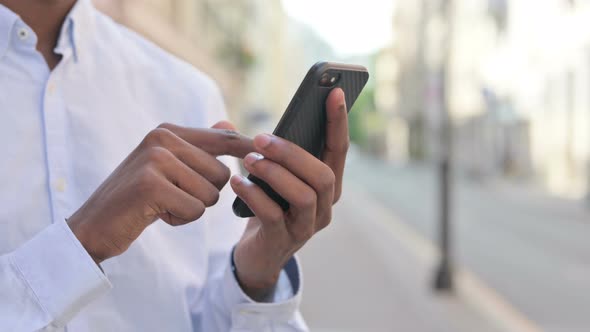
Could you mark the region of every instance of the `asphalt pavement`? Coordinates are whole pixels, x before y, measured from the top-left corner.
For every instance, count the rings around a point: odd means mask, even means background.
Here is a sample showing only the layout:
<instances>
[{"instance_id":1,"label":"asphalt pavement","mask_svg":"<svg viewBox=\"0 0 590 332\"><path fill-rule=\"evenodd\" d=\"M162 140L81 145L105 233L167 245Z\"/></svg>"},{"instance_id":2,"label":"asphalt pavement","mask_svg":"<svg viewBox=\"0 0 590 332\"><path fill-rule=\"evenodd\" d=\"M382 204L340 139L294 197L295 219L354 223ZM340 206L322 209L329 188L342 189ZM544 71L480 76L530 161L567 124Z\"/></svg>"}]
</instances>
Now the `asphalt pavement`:
<instances>
[{"instance_id":1,"label":"asphalt pavement","mask_svg":"<svg viewBox=\"0 0 590 332\"><path fill-rule=\"evenodd\" d=\"M465 304L463 299L445 296L433 296L429 289L434 262L420 259L420 255L403 244L404 237L394 231L384 231L389 223L403 224L431 245L435 244L437 225L437 188L434 168L422 165L397 165L356 155L349 163L346 171L345 196L336 210L333 225L315 238L301 254L306 277L303 311L314 330L355 331L482 331L495 329L489 316ZM454 183L453 225L455 264L471 273L511 308L542 331L553 332L575 332L590 331L590 211L584 202L553 197L526 185L518 185L500 181L475 181L457 174Z\"/></svg>"},{"instance_id":2,"label":"asphalt pavement","mask_svg":"<svg viewBox=\"0 0 590 332\"><path fill-rule=\"evenodd\" d=\"M358 188L359 190L346 190L336 209L332 224L308 243L300 254L304 273L304 289L302 311L312 331L321 332L387 332L391 331L432 332L503 332L494 322L459 297L436 293L431 289L434 261L432 256L416 250L411 242L415 236L412 230L404 228L403 223Z\"/></svg>"}]
</instances>

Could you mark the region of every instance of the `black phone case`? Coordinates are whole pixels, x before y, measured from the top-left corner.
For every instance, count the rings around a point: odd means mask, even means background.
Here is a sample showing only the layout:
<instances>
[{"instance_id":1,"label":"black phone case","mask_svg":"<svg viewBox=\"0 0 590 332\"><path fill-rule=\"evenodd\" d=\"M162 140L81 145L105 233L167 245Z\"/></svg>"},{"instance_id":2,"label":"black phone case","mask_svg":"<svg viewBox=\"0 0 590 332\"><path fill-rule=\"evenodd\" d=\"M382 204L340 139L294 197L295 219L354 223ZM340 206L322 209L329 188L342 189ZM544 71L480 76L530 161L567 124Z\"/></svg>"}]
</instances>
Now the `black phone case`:
<instances>
[{"instance_id":1,"label":"black phone case","mask_svg":"<svg viewBox=\"0 0 590 332\"><path fill-rule=\"evenodd\" d=\"M350 110L370 77L366 69L361 66L323 62L318 62L310 69L290 103L278 124L273 134L295 143L319 159L325 143L326 113L325 105L327 97L332 89L339 87L344 90L347 110ZM253 175L249 175L248 179L260 187L276 202L286 211L290 205L266 183ZM251 217L255 215L238 196L233 203L233 212L240 217ZM336 85L329 87L324 87L319 84L322 75L327 72L337 73L341 75Z\"/></svg>"}]
</instances>

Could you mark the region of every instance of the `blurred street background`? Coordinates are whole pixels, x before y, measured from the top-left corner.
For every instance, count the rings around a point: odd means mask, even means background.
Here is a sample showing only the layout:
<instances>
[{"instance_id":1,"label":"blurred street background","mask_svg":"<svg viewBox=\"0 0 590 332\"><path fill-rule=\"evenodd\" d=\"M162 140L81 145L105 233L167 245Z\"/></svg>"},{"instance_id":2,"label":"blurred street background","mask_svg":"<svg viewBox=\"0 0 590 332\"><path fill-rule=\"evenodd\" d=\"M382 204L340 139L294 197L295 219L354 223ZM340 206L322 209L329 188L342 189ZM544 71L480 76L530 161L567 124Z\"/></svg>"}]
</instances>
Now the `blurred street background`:
<instances>
[{"instance_id":1,"label":"blurred street background","mask_svg":"<svg viewBox=\"0 0 590 332\"><path fill-rule=\"evenodd\" d=\"M330 227L319 234L300 253L305 271L303 311L312 331L374 332L389 331L443 332L460 331L577 332L590 331L590 1L577 0L93 0L99 9L215 78L222 89L231 119L246 134L271 132L310 66L319 61L338 61L365 65L371 73L370 81L350 114L351 152L345 176L345 192Z\"/></svg>"}]
</instances>

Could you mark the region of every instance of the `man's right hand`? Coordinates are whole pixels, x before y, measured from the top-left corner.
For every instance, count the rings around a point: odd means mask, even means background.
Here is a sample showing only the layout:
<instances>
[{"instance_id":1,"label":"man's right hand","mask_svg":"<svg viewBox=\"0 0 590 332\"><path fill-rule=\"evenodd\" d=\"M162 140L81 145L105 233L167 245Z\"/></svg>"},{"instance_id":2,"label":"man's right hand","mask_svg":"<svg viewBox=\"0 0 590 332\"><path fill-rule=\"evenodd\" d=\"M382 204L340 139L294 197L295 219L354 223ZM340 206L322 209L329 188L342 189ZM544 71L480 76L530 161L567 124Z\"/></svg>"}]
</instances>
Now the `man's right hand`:
<instances>
[{"instance_id":1,"label":"man's right hand","mask_svg":"<svg viewBox=\"0 0 590 332\"><path fill-rule=\"evenodd\" d=\"M196 129L163 124L149 133L138 146L97 189L83 206L68 219L68 223L73 232L94 260L98 263L123 253L145 228L159 218L171 225L182 225L198 219L202 216L206 208L215 204L219 197L219 191L229 181L230 171L216 156L229 155L241 158L254 150L252 140L231 130L233 126L226 122L221 122L209 129Z\"/></svg>"}]
</instances>

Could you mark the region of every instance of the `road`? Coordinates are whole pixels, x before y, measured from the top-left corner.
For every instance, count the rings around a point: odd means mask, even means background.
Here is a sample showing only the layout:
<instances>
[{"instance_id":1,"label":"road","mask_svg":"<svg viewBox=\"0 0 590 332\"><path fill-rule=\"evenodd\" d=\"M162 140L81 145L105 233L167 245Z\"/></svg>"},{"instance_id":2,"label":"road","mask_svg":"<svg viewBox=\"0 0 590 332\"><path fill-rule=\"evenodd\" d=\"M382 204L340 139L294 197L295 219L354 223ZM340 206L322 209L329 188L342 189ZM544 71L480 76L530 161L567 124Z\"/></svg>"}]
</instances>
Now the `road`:
<instances>
[{"instance_id":1,"label":"road","mask_svg":"<svg viewBox=\"0 0 590 332\"><path fill-rule=\"evenodd\" d=\"M501 332L495 324L475 310L459 297L434 293L429 286L432 281L432 272L435 261L434 251L425 246L416 234L380 205L358 190L346 190L336 208L332 224L313 238L299 254L303 266L304 276L303 281L304 287L302 309L303 314L313 332L388 332L392 331L431 332Z\"/></svg>"},{"instance_id":2,"label":"road","mask_svg":"<svg viewBox=\"0 0 590 332\"><path fill-rule=\"evenodd\" d=\"M454 208L453 213L456 264L469 269L514 307L543 330L549 332L573 332L590 331L590 212L581 202L556 198L525 187L496 181L485 183L473 181L458 175L455 182ZM357 156L347 166L345 184L352 188L361 187L367 192L371 201L395 213L402 221L427 239L434 241L436 237L437 190L434 169L425 166L414 165L401 166ZM348 207L344 208L345 218L350 218L350 213L356 213L357 217L368 221L376 216L362 206L355 206L354 193L349 193ZM375 271L366 287L367 291L375 291L372 287L377 283L384 290L396 280L373 280L376 275L391 275L384 272ZM365 248L365 243L351 235L342 234L342 241ZM381 259L385 269L388 263L385 254L378 254L384 257L367 257L367 260ZM348 255L355 255L355 249L349 249ZM370 234L369 238L377 238L377 234ZM373 227L371 223L367 223L367 228Z\"/></svg>"}]
</instances>

